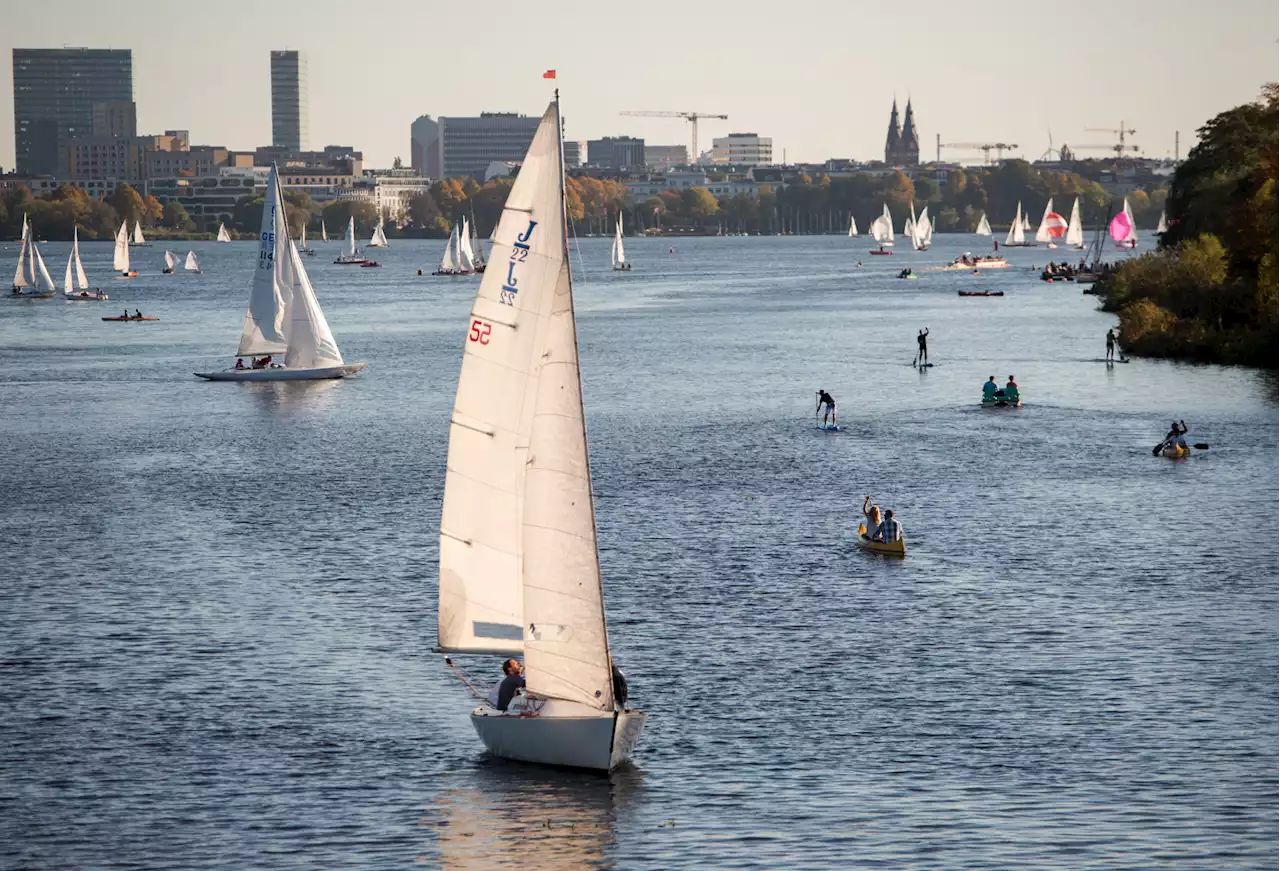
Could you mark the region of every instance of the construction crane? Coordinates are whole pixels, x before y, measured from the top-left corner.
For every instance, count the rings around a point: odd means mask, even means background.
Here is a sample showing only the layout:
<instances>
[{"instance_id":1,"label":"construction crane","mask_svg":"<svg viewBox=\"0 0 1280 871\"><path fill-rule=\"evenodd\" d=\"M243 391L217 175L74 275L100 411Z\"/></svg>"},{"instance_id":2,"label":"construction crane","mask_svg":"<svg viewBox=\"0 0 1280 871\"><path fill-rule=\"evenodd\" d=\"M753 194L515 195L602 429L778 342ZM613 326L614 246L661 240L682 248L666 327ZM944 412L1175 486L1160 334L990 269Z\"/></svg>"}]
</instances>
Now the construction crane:
<instances>
[{"instance_id":1,"label":"construction crane","mask_svg":"<svg viewBox=\"0 0 1280 871\"><path fill-rule=\"evenodd\" d=\"M1123 157L1126 151L1140 152L1140 147L1135 145L1126 145L1126 137L1136 134L1136 129L1126 129L1123 119L1118 128L1085 128L1086 132L1106 132L1112 134L1118 138L1117 144L1107 146L1096 146L1092 145L1076 146L1078 148L1095 148L1104 147L1115 152L1118 157Z\"/></svg>"},{"instance_id":2,"label":"construction crane","mask_svg":"<svg viewBox=\"0 0 1280 871\"><path fill-rule=\"evenodd\" d=\"M727 120L728 116L724 114L718 114L691 112L665 111L622 111L619 115L626 116L655 117L682 118L690 122L692 133L692 152L690 156L690 162L696 164L699 158L698 145L698 120L703 118L710 119Z\"/></svg>"},{"instance_id":3,"label":"construction crane","mask_svg":"<svg viewBox=\"0 0 1280 871\"><path fill-rule=\"evenodd\" d=\"M938 136L936 144L938 162L941 162L941 149L946 148L973 148L982 152L984 163L991 163L990 152L994 150L997 154L997 162L1002 161L1004 151L1016 149L1019 145L1000 142L992 143L941 143Z\"/></svg>"}]
</instances>

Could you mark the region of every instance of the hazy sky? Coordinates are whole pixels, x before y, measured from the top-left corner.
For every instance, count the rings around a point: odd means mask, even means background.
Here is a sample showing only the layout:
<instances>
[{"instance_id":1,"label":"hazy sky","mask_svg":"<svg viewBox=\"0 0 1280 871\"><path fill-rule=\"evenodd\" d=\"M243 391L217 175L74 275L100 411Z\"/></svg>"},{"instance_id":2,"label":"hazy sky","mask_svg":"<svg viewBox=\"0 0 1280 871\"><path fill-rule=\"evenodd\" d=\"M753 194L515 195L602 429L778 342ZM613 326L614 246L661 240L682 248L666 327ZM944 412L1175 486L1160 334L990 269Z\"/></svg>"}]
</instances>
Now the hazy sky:
<instances>
[{"instance_id":1,"label":"hazy sky","mask_svg":"<svg viewBox=\"0 0 1280 871\"><path fill-rule=\"evenodd\" d=\"M924 157L933 158L935 132L946 142L1014 141L1029 160L1053 144L1109 143L1109 133L1085 133L1085 127L1132 127L1146 156L1172 156L1175 130L1181 130L1184 156L1198 126L1217 112L1252 98L1264 81L1277 79L1277 0L1135 2L1130 0L966 4L943 0L890 3L824 0L796 3L696 3L655 0L611 6L598 0L461 3L430 0L302 0L201 2L68 0L4 1L0 73L0 167L13 168L12 47L131 47L140 133L188 128L193 142L245 149L270 142L269 49L301 49L309 60L310 146L332 143L360 147L369 166L388 166L396 155L409 159L409 123L419 115L473 115L482 110L541 113L555 83L541 80L543 69L557 68L569 138L631 134L656 144L688 143L688 123L678 120L618 117L619 110L679 110L728 114L730 120L700 123L700 146L706 149L714 135L743 130L773 137L776 159L817 161L832 157L882 158L889 102L913 97Z\"/></svg>"}]
</instances>

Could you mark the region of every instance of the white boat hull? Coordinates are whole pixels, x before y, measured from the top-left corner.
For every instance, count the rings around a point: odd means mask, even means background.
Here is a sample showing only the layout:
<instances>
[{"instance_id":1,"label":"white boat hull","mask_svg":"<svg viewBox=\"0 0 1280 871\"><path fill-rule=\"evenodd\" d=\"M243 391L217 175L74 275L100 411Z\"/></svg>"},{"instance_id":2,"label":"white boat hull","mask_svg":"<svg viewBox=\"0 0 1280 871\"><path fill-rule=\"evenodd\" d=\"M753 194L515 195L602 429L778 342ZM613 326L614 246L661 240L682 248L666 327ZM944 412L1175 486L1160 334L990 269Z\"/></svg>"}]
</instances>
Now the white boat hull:
<instances>
[{"instance_id":1,"label":"white boat hull","mask_svg":"<svg viewBox=\"0 0 1280 871\"><path fill-rule=\"evenodd\" d=\"M273 381L297 381L335 379L346 377L367 368L367 363L353 363L340 366L311 369L289 369L285 367L271 367L260 369L230 369L204 373L198 372L194 374L202 378L213 381L235 381L250 382Z\"/></svg>"},{"instance_id":2,"label":"white boat hull","mask_svg":"<svg viewBox=\"0 0 1280 871\"><path fill-rule=\"evenodd\" d=\"M105 301L109 298L107 294L100 291L86 292L64 292L64 298L69 301Z\"/></svg>"},{"instance_id":3,"label":"white boat hull","mask_svg":"<svg viewBox=\"0 0 1280 871\"><path fill-rule=\"evenodd\" d=\"M576 703L553 700L541 701L527 700L525 708L501 712L485 703L471 713L473 727L489 752L504 758L526 762L607 772L630 759L643 730L646 714L638 711L602 712Z\"/></svg>"}]
</instances>

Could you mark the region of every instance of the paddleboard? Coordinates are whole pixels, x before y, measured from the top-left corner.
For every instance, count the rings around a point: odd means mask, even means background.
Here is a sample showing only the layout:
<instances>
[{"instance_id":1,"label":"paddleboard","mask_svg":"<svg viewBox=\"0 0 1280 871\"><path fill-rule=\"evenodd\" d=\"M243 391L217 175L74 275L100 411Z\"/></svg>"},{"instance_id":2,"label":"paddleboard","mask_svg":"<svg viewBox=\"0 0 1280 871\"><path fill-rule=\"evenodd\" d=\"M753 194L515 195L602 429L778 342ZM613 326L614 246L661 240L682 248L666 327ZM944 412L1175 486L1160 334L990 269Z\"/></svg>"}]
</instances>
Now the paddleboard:
<instances>
[{"instance_id":1,"label":"paddleboard","mask_svg":"<svg viewBox=\"0 0 1280 871\"><path fill-rule=\"evenodd\" d=\"M827 432L839 432L841 428L837 425L817 425L816 428L817 430Z\"/></svg>"},{"instance_id":2,"label":"paddleboard","mask_svg":"<svg viewBox=\"0 0 1280 871\"><path fill-rule=\"evenodd\" d=\"M929 363L919 364L913 361L911 365L915 368L933 368L936 364Z\"/></svg>"}]
</instances>

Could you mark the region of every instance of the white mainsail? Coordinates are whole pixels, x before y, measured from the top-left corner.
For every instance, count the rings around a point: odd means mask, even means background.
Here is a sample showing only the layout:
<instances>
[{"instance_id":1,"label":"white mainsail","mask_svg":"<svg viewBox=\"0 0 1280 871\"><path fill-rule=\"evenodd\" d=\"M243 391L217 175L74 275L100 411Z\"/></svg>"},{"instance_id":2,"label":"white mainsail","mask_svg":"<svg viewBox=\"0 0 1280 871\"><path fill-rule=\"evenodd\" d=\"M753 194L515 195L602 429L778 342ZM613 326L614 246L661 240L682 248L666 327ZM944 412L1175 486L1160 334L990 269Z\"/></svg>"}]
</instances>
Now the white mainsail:
<instances>
[{"instance_id":1,"label":"white mainsail","mask_svg":"<svg viewBox=\"0 0 1280 871\"><path fill-rule=\"evenodd\" d=\"M458 265L454 255L454 250L457 233L457 226L455 225L452 229L447 241L446 246L439 268L439 272L453 272L458 270Z\"/></svg>"},{"instance_id":2,"label":"white mainsail","mask_svg":"<svg viewBox=\"0 0 1280 871\"><path fill-rule=\"evenodd\" d=\"M1039 243L1052 242L1052 237L1049 231L1048 217L1053 211L1053 198L1049 197L1042 218L1035 235L1035 241Z\"/></svg>"},{"instance_id":3,"label":"white mainsail","mask_svg":"<svg viewBox=\"0 0 1280 871\"><path fill-rule=\"evenodd\" d=\"M612 264L615 269L623 266L626 261L623 239L623 219L620 211L617 220L615 236L611 252L611 256Z\"/></svg>"},{"instance_id":4,"label":"white mainsail","mask_svg":"<svg viewBox=\"0 0 1280 871\"><path fill-rule=\"evenodd\" d=\"M850 219L850 225L848 233L848 237L854 237L858 236L858 231L856 222L855 218L851 214Z\"/></svg>"},{"instance_id":5,"label":"white mainsail","mask_svg":"<svg viewBox=\"0 0 1280 871\"><path fill-rule=\"evenodd\" d=\"M288 254L293 280L288 308L286 367L290 369L314 369L342 366L344 362L333 335L318 302L296 246L289 241Z\"/></svg>"},{"instance_id":6,"label":"white mainsail","mask_svg":"<svg viewBox=\"0 0 1280 871\"><path fill-rule=\"evenodd\" d=\"M73 228L73 246L71 258L74 263L75 275L79 290L86 290L89 286L86 274L81 261L78 246L78 228Z\"/></svg>"},{"instance_id":7,"label":"white mainsail","mask_svg":"<svg viewBox=\"0 0 1280 871\"><path fill-rule=\"evenodd\" d=\"M1123 242L1136 247L1137 241L1136 220L1126 197L1123 197L1123 210L1129 222L1129 232Z\"/></svg>"},{"instance_id":8,"label":"white mainsail","mask_svg":"<svg viewBox=\"0 0 1280 871\"><path fill-rule=\"evenodd\" d=\"M379 214L378 222L372 234L368 247L375 248L383 248L388 247L387 241L383 229L383 217Z\"/></svg>"},{"instance_id":9,"label":"white mainsail","mask_svg":"<svg viewBox=\"0 0 1280 871\"><path fill-rule=\"evenodd\" d=\"M992 236L992 230L987 217L984 213L975 232L976 235L985 236Z\"/></svg>"},{"instance_id":10,"label":"white mainsail","mask_svg":"<svg viewBox=\"0 0 1280 871\"><path fill-rule=\"evenodd\" d=\"M193 272L200 272L199 265L194 251L189 251L185 260L185 270Z\"/></svg>"},{"instance_id":11,"label":"white mainsail","mask_svg":"<svg viewBox=\"0 0 1280 871\"><path fill-rule=\"evenodd\" d=\"M1079 197L1075 198L1065 238L1065 244L1072 248L1083 249L1084 245L1083 230Z\"/></svg>"},{"instance_id":12,"label":"white mainsail","mask_svg":"<svg viewBox=\"0 0 1280 871\"><path fill-rule=\"evenodd\" d=\"M1162 209L1155 232L1158 234L1162 234L1168 232L1168 227L1166 217L1166 212Z\"/></svg>"},{"instance_id":13,"label":"white mainsail","mask_svg":"<svg viewBox=\"0 0 1280 871\"><path fill-rule=\"evenodd\" d=\"M113 269L124 274L130 273L130 257L128 247L127 221L122 224L116 236L113 263Z\"/></svg>"},{"instance_id":14,"label":"white mainsail","mask_svg":"<svg viewBox=\"0 0 1280 871\"><path fill-rule=\"evenodd\" d=\"M147 243L142 233L140 222L135 222L131 243L137 245L143 245Z\"/></svg>"},{"instance_id":15,"label":"white mainsail","mask_svg":"<svg viewBox=\"0 0 1280 871\"><path fill-rule=\"evenodd\" d=\"M327 234L327 229L323 218L321 227L322 233L322 241L327 243L329 240Z\"/></svg>"},{"instance_id":16,"label":"white mainsail","mask_svg":"<svg viewBox=\"0 0 1280 871\"><path fill-rule=\"evenodd\" d=\"M1029 218L1029 216L1024 213L1021 227L1023 231L1030 231L1032 228Z\"/></svg>"},{"instance_id":17,"label":"white mainsail","mask_svg":"<svg viewBox=\"0 0 1280 871\"><path fill-rule=\"evenodd\" d=\"M925 250L930 246L933 234L933 224L928 215L928 208L927 204L922 210L914 225L915 234L913 240L913 245L916 250Z\"/></svg>"},{"instance_id":18,"label":"white mainsail","mask_svg":"<svg viewBox=\"0 0 1280 871\"><path fill-rule=\"evenodd\" d=\"M226 228L224 223L220 223L216 241L220 243L228 243L232 241Z\"/></svg>"},{"instance_id":19,"label":"white mainsail","mask_svg":"<svg viewBox=\"0 0 1280 871\"><path fill-rule=\"evenodd\" d=\"M457 255L459 267L464 272L474 272L475 264L470 244L467 218L463 217L459 229L455 227L458 231L458 238Z\"/></svg>"},{"instance_id":20,"label":"white mainsail","mask_svg":"<svg viewBox=\"0 0 1280 871\"><path fill-rule=\"evenodd\" d=\"M482 246L476 232L475 225L474 216L469 225L471 252L474 266L478 270L482 269L485 265L485 259Z\"/></svg>"},{"instance_id":21,"label":"white mainsail","mask_svg":"<svg viewBox=\"0 0 1280 871\"><path fill-rule=\"evenodd\" d=\"M32 283L35 287L40 283L36 281L35 274L38 267L39 277L43 282L47 291L51 292L56 290L56 286L49 272L41 255L35 240L33 236L29 242L30 249L32 253L32 270L33 274Z\"/></svg>"},{"instance_id":22,"label":"white mainsail","mask_svg":"<svg viewBox=\"0 0 1280 871\"><path fill-rule=\"evenodd\" d=\"M30 286L25 275L25 263L28 251L29 239L29 226L25 212L24 214L19 259L12 287L19 288Z\"/></svg>"},{"instance_id":23,"label":"white mainsail","mask_svg":"<svg viewBox=\"0 0 1280 871\"><path fill-rule=\"evenodd\" d=\"M1023 214L1021 208L1021 203L1019 200L1016 213L1005 241L1006 245L1022 244L1025 243L1025 238L1023 224Z\"/></svg>"},{"instance_id":24,"label":"white mainsail","mask_svg":"<svg viewBox=\"0 0 1280 871\"><path fill-rule=\"evenodd\" d=\"M870 232L874 240L884 246L892 246L894 238L891 216L885 203L882 215L876 218L872 223Z\"/></svg>"},{"instance_id":25,"label":"white mainsail","mask_svg":"<svg viewBox=\"0 0 1280 871\"><path fill-rule=\"evenodd\" d=\"M285 211L277 172L274 163L269 173L262 215L259 253L251 291L249 306L244 318L237 356L281 353L287 350L287 313L292 296L293 278Z\"/></svg>"},{"instance_id":26,"label":"white mainsail","mask_svg":"<svg viewBox=\"0 0 1280 871\"><path fill-rule=\"evenodd\" d=\"M167 268L172 271L177 266L178 260L177 256L167 248L164 253L164 260Z\"/></svg>"},{"instance_id":27,"label":"white mainsail","mask_svg":"<svg viewBox=\"0 0 1280 871\"><path fill-rule=\"evenodd\" d=\"M301 235L300 239L299 250L307 250L306 237L306 224L305 218L301 226Z\"/></svg>"},{"instance_id":28,"label":"white mainsail","mask_svg":"<svg viewBox=\"0 0 1280 871\"><path fill-rule=\"evenodd\" d=\"M354 216L350 216L347 230L345 238L345 245L346 249L343 255L349 258L354 258L357 253L355 238L355 233Z\"/></svg>"}]
</instances>

